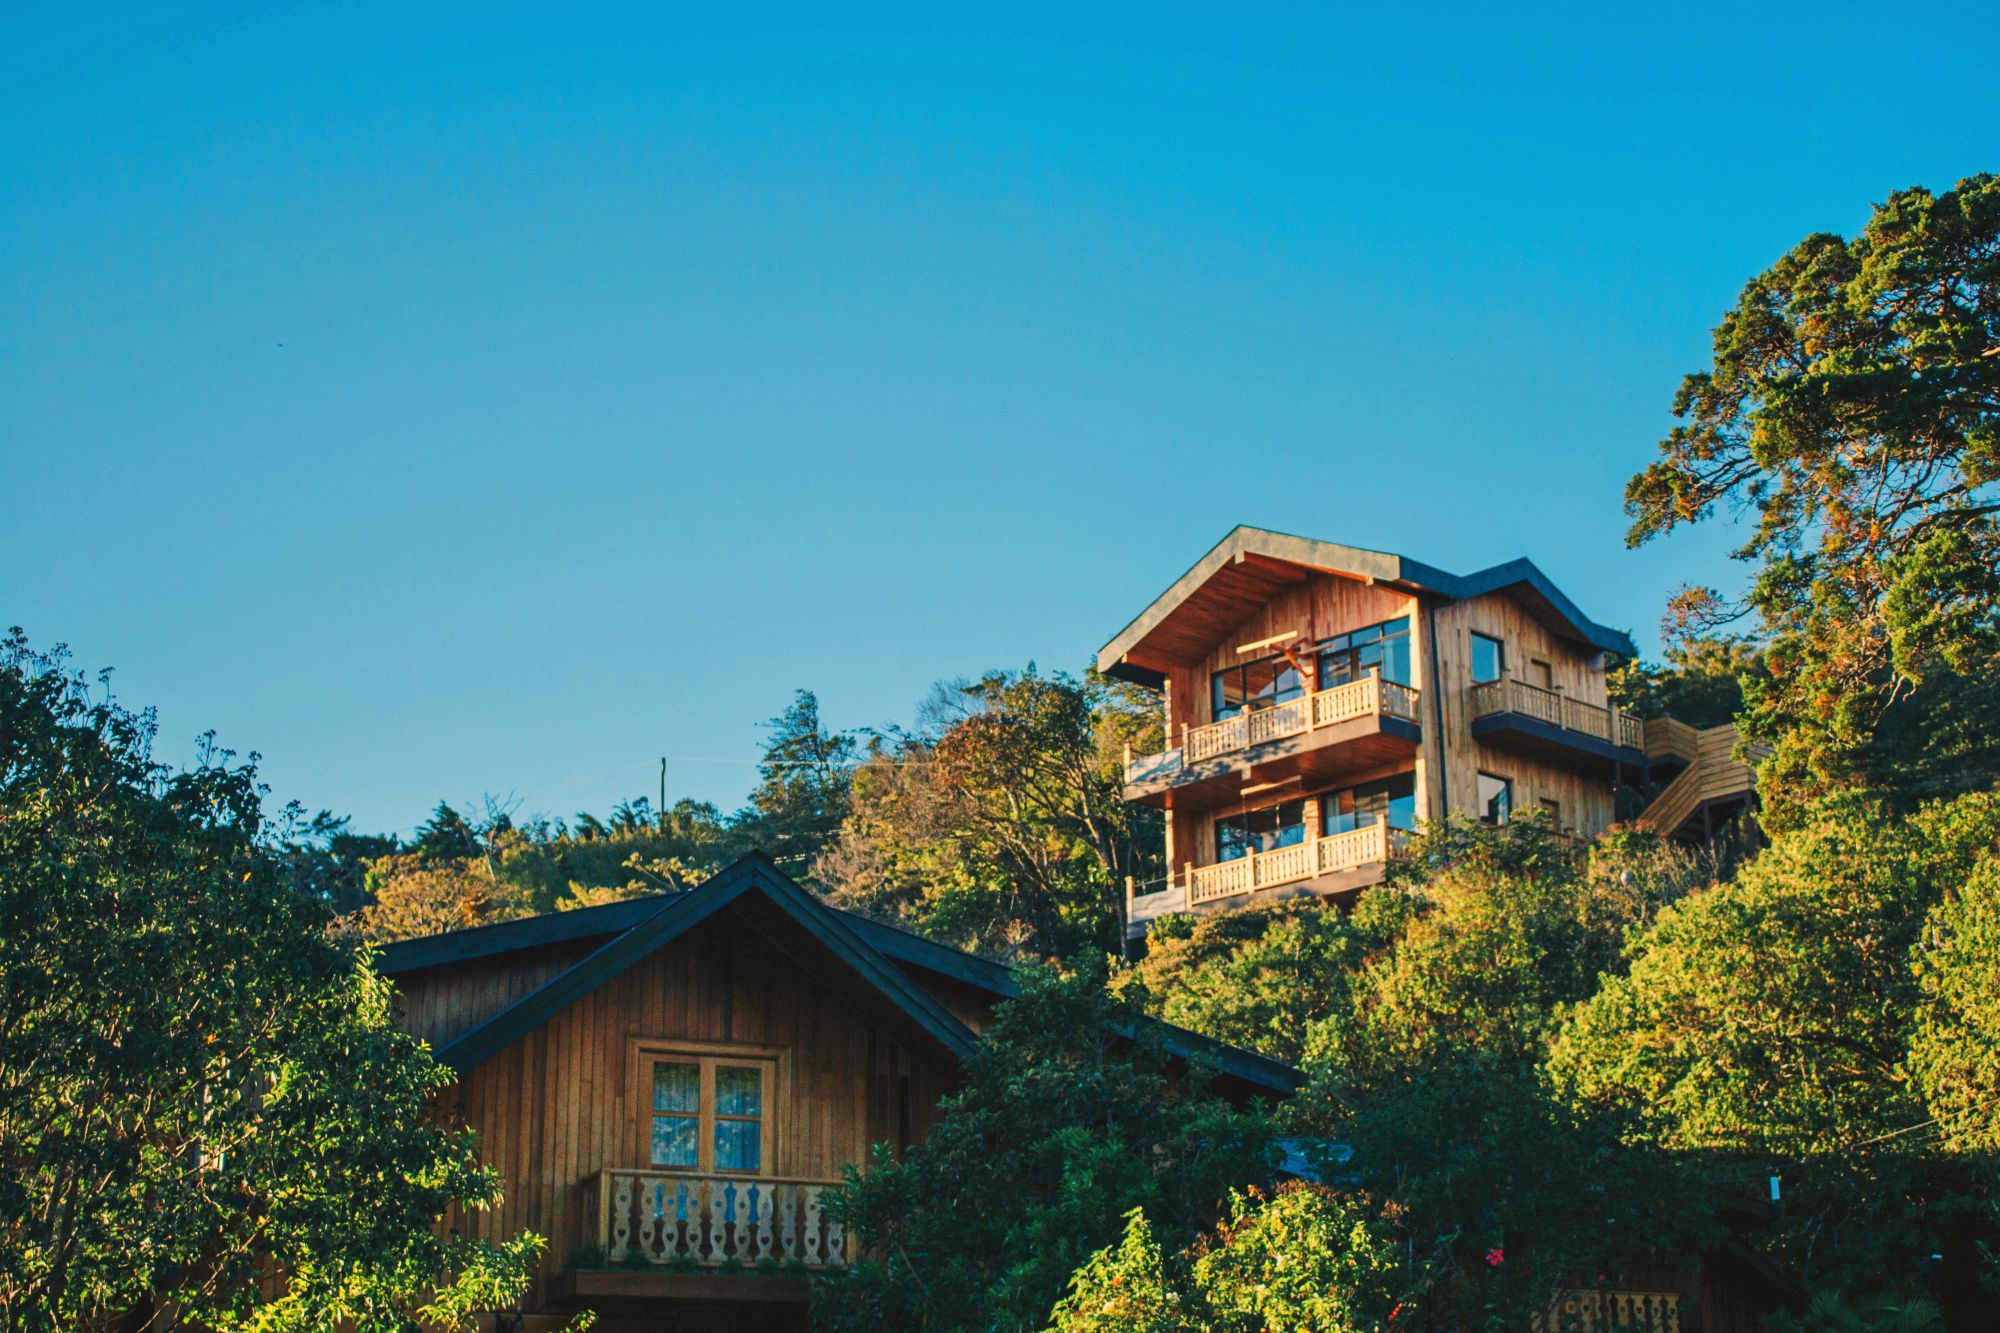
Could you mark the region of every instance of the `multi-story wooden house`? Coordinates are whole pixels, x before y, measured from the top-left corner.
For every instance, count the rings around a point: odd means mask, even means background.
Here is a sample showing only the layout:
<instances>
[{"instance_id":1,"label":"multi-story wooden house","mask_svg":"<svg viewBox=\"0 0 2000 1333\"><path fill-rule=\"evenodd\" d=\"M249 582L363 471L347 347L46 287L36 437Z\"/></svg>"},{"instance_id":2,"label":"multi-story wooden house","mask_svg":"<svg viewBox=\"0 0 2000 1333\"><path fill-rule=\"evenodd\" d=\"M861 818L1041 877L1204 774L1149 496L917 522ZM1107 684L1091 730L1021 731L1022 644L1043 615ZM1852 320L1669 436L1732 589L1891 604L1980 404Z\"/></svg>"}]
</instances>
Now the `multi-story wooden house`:
<instances>
[{"instance_id":1,"label":"multi-story wooden house","mask_svg":"<svg viewBox=\"0 0 2000 1333\"><path fill-rule=\"evenodd\" d=\"M549 1243L529 1298L496 1325L525 1333L583 1309L596 1311L600 1333L662 1329L739 1333L805 1328L809 1276L847 1263L851 1240L822 1207L822 1195L879 1143L898 1151L922 1140L996 1003L1015 993L1010 969L831 908L753 856L691 890L389 944L379 964L400 986L405 1024L459 1074L440 1107L478 1131L483 1159L503 1172L507 1197L497 1211L452 1219L469 1234L502 1237L532 1229ZM1239 1101L1286 1096L1300 1080L1287 1066L1177 1029L1163 1029L1168 1049L1183 1058L1199 1052L1220 1070L1218 1091Z\"/></svg>"},{"instance_id":2,"label":"multi-story wooden house","mask_svg":"<svg viewBox=\"0 0 2000 1333\"><path fill-rule=\"evenodd\" d=\"M1521 810L1543 810L1563 832L1590 838L1614 822L1620 788L1679 770L1698 773L1702 736L1666 718L1647 723L1610 704L1606 665L1636 653L1628 636L1590 620L1533 564L1523 558L1462 577L1392 554L1238 526L1101 650L1096 665L1107 675L1159 690L1165 726L1165 748L1127 761L1125 796L1164 810L1169 876L1128 899L1128 930L1136 936L1163 912L1215 911L1302 894L1347 895L1380 880L1387 857L1417 824L1461 816L1500 823ZM1748 797L1748 774L1728 759L1733 731L1718 727L1704 780L1677 783L1672 828Z\"/></svg>"}]
</instances>

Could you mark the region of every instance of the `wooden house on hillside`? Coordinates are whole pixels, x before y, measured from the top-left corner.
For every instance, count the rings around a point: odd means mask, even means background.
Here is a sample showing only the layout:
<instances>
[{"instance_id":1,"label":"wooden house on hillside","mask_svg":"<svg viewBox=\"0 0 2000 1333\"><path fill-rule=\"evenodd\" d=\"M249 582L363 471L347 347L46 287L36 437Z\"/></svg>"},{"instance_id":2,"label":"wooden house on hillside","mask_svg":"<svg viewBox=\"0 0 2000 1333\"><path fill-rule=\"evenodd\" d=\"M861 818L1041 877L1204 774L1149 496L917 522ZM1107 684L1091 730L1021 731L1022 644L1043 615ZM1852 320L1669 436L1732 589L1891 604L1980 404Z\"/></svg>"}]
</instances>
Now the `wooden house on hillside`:
<instances>
[{"instance_id":1,"label":"wooden house on hillside","mask_svg":"<svg viewBox=\"0 0 2000 1333\"><path fill-rule=\"evenodd\" d=\"M1160 692L1165 729L1162 751L1127 760L1125 797L1164 810L1169 877L1128 899L1128 931L1136 937L1165 912L1214 912L1301 894L1348 895L1380 880L1386 859L1417 824L1461 815L1499 823L1521 810L1544 810L1562 831L1588 839L1616 818L1620 787L1673 781L1641 815L1670 834L1708 831L1752 800L1749 770L1733 759L1734 728L1695 729L1668 718L1641 720L1611 705L1605 674L1610 661L1637 655L1628 636L1591 620L1525 558L1460 577L1397 555L1238 526L1098 653L1099 671Z\"/></svg>"},{"instance_id":2,"label":"wooden house on hillside","mask_svg":"<svg viewBox=\"0 0 2000 1333\"><path fill-rule=\"evenodd\" d=\"M598 1312L600 1333L645 1329L756 1331L805 1328L808 1274L844 1265L851 1241L821 1207L822 1193L880 1142L898 1151L922 1140L995 1005L1016 991L1010 969L831 908L754 856L689 891L392 943L380 962L402 991L405 1023L460 1075L444 1102L479 1133L482 1156L505 1174L506 1200L497 1211L458 1219L470 1233L500 1237L531 1229L549 1240L534 1290L505 1325L525 1333L583 1308ZM1219 1068L1219 1091L1237 1100L1286 1096L1300 1080L1288 1066L1175 1029L1165 1029L1169 1051L1183 1058L1201 1053Z\"/></svg>"}]
</instances>

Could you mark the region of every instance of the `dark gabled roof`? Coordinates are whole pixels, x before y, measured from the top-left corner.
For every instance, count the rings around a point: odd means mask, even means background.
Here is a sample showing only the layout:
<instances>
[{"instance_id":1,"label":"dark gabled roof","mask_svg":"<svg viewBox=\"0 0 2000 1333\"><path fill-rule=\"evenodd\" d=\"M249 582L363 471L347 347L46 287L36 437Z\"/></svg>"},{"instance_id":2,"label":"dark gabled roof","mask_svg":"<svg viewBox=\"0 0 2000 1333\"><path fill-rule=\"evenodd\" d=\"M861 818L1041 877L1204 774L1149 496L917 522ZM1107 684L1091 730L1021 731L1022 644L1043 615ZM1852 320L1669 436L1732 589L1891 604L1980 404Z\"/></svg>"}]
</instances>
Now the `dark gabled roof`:
<instances>
[{"instance_id":1,"label":"dark gabled roof","mask_svg":"<svg viewBox=\"0 0 2000 1333\"><path fill-rule=\"evenodd\" d=\"M972 1051L977 1037L939 1002L867 944L841 918L787 878L764 855L752 853L689 892L646 900L654 909L569 969L446 1045L438 1052L440 1060L461 1072L475 1066L697 925L729 907L756 898L773 907L872 987L947 1053L962 1059Z\"/></svg>"},{"instance_id":2,"label":"dark gabled roof","mask_svg":"<svg viewBox=\"0 0 2000 1333\"><path fill-rule=\"evenodd\" d=\"M963 1044L938 1038L960 1059L969 1051L972 1034L900 970L908 969L955 981L1002 1001L1020 993L1012 968L830 906L801 889L761 855L746 858L691 891L652 896L391 943L379 950L378 967L391 976L554 944L601 939L607 942L578 964L444 1047L439 1058L461 1070L472 1067L753 888L770 896L802 927L809 929L857 971L884 991L915 1019L962 1035ZM1281 1096L1300 1086L1302 1075L1285 1064L1171 1025L1149 1022L1148 1028L1175 1057L1209 1061L1223 1074Z\"/></svg>"},{"instance_id":3,"label":"dark gabled roof","mask_svg":"<svg viewBox=\"0 0 2000 1333\"><path fill-rule=\"evenodd\" d=\"M1521 596L1538 615L1560 633L1597 650L1627 657L1638 655L1629 635L1592 622L1530 560L1518 559L1461 577L1394 553L1358 548L1238 525L1101 649L1096 664L1103 674L1155 687L1164 679L1160 670L1127 660L1127 655L1176 617L1194 612L1203 599L1262 599L1284 584L1282 569L1329 571L1458 601L1506 590Z\"/></svg>"}]
</instances>

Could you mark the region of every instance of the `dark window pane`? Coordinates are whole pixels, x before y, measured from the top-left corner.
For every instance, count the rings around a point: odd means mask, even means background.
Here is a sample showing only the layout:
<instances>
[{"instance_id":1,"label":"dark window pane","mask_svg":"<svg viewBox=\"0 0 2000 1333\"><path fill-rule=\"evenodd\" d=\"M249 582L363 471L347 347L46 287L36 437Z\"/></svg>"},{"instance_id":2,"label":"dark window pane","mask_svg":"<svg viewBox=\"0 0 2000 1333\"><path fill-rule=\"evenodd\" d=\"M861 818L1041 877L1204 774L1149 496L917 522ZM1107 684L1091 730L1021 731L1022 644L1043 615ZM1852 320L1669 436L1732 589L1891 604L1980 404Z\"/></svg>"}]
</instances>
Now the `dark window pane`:
<instances>
[{"instance_id":1,"label":"dark window pane","mask_svg":"<svg viewBox=\"0 0 2000 1333\"><path fill-rule=\"evenodd\" d=\"M762 1075L760 1069L753 1067L718 1066L715 1071L716 1114L724 1115L757 1116L761 1114Z\"/></svg>"},{"instance_id":2,"label":"dark window pane","mask_svg":"<svg viewBox=\"0 0 2000 1333\"><path fill-rule=\"evenodd\" d=\"M1488 823L1496 824L1505 823L1510 816L1512 807L1511 782L1506 779L1482 773L1478 777L1478 795L1481 820Z\"/></svg>"},{"instance_id":3,"label":"dark window pane","mask_svg":"<svg viewBox=\"0 0 2000 1333\"><path fill-rule=\"evenodd\" d=\"M651 1163L656 1166L692 1168L697 1166L697 1146L698 1120L695 1116L663 1115L653 1117L651 1143Z\"/></svg>"},{"instance_id":4,"label":"dark window pane","mask_svg":"<svg viewBox=\"0 0 2000 1333\"><path fill-rule=\"evenodd\" d=\"M714 1126L714 1166L717 1171L757 1171L761 1165L761 1124L754 1120L717 1120Z\"/></svg>"},{"instance_id":5,"label":"dark window pane","mask_svg":"<svg viewBox=\"0 0 2000 1333\"><path fill-rule=\"evenodd\" d=\"M1504 668L1504 650L1501 641L1482 634L1471 633L1471 668L1473 682L1480 683L1495 681L1501 678Z\"/></svg>"},{"instance_id":6,"label":"dark window pane","mask_svg":"<svg viewBox=\"0 0 2000 1333\"><path fill-rule=\"evenodd\" d=\"M654 1064L653 1110L667 1112L695 1112L699 1110L699 1073L697 1065L662 1062Z\"/></svg>"},{"instance_id":7,"label":"dark window pane","mask_svg":"<svg viewBox=\"0 0 2000 1333\"><path fill-rule=\"evenodd\" d=\"M1213 720L1221 721L1233 716L1242 709L1245 697L1241 668L1231 668L1215 673L1213 679Z\"/></svg>"},{"instance_id":8,"label":"dark window pane","mask_svg":"<svg viewBox=\"0 0 2000 1333\"><path fill-rule=\"evenodd\" d=\"M1353 632L1350 637L1352 642L1357 645L1371 643L1382 638L1383 625L1374 625Z\"/></svg>"},{"instance_id":9,"label":"dark window pane","mask_svg":"<svg viewBox=\"0 0 2000 1333\"><path fill-rule=\"evenodd\" d=\"M1384 636L1407 635L1409 628L1409 617L1400 617L1389 621L1384 622L1380 628Z\"/></svg>"}]
</instances>

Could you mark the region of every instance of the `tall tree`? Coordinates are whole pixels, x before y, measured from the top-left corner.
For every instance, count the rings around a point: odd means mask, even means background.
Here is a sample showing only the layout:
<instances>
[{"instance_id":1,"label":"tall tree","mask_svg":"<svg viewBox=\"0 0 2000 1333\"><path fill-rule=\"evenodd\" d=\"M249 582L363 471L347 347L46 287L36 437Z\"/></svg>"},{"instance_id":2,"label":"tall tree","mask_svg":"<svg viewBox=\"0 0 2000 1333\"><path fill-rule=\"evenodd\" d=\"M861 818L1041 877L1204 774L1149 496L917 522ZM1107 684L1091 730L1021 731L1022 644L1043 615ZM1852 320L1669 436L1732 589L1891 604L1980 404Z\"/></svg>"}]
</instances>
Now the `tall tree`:
<instances>
[{"instance_id":1,"label":"tall tree","mask_svg":"<svg viewBox=\"0 0 2000 1333\"><path fill-rule=\"evenodd\" d=\"M1673 406L1680 423L1625 492L1634 545L1730 506L1755 520L1736 556L1756 567L1747 601L1732 604L1711 588L1685 590L1673 609L1677 628L1700 631L1754 610L1770 642L1762 668L1746 676L1749 726L1777 746L1759 774L1766 809L1780 826L1828 783L1870 785L1904 801L1981 788L2000 778L2000 681L1990 669L2000 642L2000 304L2000 178L1977 174L1941 196L1919 188L1894 192L1855 239L1813 234L1749 284L1715 333L1712 367L1686 377Z\"/></svg>"},{"instance_id":2,"label":"tall tree","mask_svg":"<svg viewBox=\"0 0 2000 1333\"><path fill-rule=\"evenodd\" d=\"M880 741L855 776L852 807L837 848L819 870L842 904L893 916L950 942L1003 954L1055 957L1086 947L1117 948L1125 876L1143 877L1160 862L1158 814L1123 802L1121 756L1125 738L1159 722L1131 691L1099 677L1043 676L1032 668L1018 673L994 672L976 682L943 682L923 708L916 732Z\"/></svg>"},{"instance_id":3,"label":"tall tree","mask_svg":"<svg viewBox=\"0 0 2000 1333\"><path fill-rule=\"evenodd\" d=\"M479 1165L468 1133L430 1120L426 1100L451 1078L422 1044L396 1028L392 991L360 954L327 935L327 904L297 891L277 845L289 831L266 823L254 767L208 745L198 766L177 772L152 760L153 718L127 711L68 672L59 654L35 654L17 630L0 645L0 1327L28 1331L195 1326L242 1330L405 1329L418 1319L450 1327L516 1299L539 1241L530 1236L500 1249L453 1238L438 1225L449 1209L486 1207L499 1199L499 1179Z\"/></svg>"},{"instance_id":4,"label":"tall tree","mask_svg":"<svg viewBox=\"0 0 2000 1333\"><path fill-rule=\"evenodd\" d=\"M809 873L815 860L834 841L846 812L857 743L851 735L829 731L823 722L817 697L811 690L798 690L791 705L769 723L772 733L759 764L760 782L753 792L743 833L757 841L780 865L800 875Z\"/></svg>"}]
</instances>

